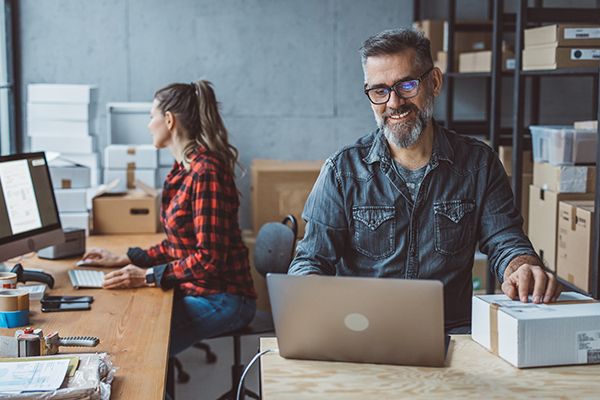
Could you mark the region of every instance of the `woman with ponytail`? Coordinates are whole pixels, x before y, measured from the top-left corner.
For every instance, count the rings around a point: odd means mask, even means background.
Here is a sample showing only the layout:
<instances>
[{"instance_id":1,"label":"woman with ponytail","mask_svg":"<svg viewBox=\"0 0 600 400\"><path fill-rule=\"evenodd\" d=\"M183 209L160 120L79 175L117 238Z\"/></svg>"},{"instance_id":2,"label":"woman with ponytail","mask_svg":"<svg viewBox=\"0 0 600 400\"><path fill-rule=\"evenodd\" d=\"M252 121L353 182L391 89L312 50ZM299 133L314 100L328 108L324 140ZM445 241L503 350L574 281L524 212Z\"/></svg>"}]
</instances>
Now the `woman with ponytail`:
<instances>
[{"instance_id":1,"label":"woman with ponytail","mask_svg":"<svg viewBox=\"0 0 600 400\"><path fill-rule=\"evenodd\" d=\"M106 275L104 285L105 289L117 289L152 286L175 290L171 331L171 355L175 355L199 340L241 328L251 321L255 312L255 293L249 267L248 251L242 241L238 220L239 197L233 178L238 155L237 149L228 142L228 134L218 110L218 104L210 82L201 80L189 84L175 83L158 90L155 94L148 127L157 148L169 148L176 161L164 184L162 199L161 219L167 238L160 243L146 250L136 247L130 248L126 255L115 255L103 249L92 249L84 255L82 263L92 266L121 268Z\"/></svg>"}]
</instances>

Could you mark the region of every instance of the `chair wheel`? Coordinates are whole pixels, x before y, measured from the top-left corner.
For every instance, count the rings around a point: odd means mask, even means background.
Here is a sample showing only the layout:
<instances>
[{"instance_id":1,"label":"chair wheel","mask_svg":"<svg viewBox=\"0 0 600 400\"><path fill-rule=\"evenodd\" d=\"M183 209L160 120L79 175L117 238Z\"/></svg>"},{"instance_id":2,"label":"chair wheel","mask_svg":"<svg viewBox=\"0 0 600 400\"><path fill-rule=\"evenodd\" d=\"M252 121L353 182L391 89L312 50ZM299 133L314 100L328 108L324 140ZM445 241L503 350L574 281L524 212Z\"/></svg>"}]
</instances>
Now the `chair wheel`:
<instances>
[{"instance_id":1,"label":"chair wheel","mask_svg":"<svg viewBox=\"0 0 600 400\"><path fill-rule=\"evenodd\" d=\"M190 379L190 375L184 371L180 371L177 375L177 382L180 383L184 384L188 382Z\"/></svg>"},{"instance_id":2,"label":"chair wheel","mask_svg":"<svg viewBox=\"0 0 600 400\"><path fill-rule=\"evenodd\" d=\"M212 364L216 362L217 361L217 357L216 354L210 351L206 353L206 362L210 364Z\"/></svg>"}]
</instances>

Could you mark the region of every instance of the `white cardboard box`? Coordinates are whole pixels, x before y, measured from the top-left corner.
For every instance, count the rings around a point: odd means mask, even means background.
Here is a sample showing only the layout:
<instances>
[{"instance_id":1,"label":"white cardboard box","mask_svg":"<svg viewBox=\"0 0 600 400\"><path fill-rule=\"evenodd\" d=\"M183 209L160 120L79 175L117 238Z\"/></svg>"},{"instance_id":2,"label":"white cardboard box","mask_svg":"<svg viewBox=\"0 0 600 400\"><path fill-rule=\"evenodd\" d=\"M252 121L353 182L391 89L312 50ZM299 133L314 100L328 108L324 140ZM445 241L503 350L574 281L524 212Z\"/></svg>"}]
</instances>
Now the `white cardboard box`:
<instances>
[{"instance_id":1,"label":"white cardboard box","mask_svg":"<svg viewBox=\"0 0 600 400\"><path fill-rule=\"evenodd\" d=\"M42 136L50 136L54 137L58 136L67 137L80 137L95 134L97 130L95 119L84 121L64 120L42 119L28 119L27 124L27 133L29 137Z\"/></svg>"},{"instance_id":2,"label":"white cardboard box","mask_svg":"<svg viewBox=\"0 0 600 400\"><path fill-rule=\"evenodd\" d=\"M162 187L166 179L167 175L168 175L172 168L168 167L161 167L158 169L157 180L157 187Z\"/></svg>"},{"instance_id":3,"label":"white cardboard box","mask_svg":"<svg viewBox=\"0 0 600 400\"><path fill-rule=\"evenodd\" d=\"M59 155L61 159L85 166L90 168L91 178L91 186L95 186L100 184L100 171L99 157L98 153L63 153Z\"/></svg>"},{"instance_id":4,"label":"white cardboard box","mask_svg":"<svg viewBox=\"0 0 600 400\"><path fill-rule=\"evenodd\" d=\"M104 168L109 169L156 169L158 165L158 157L156 148L152 145L120 145L109 145L105 148L104 157Z\"/></svg>"},{"instance_id":5,"label":"white cardboard box","mask_svg":"<svg viewBox=\"0 0 600 400\"><path fill-rule=\"evenodd\" d=\"M87 189L54 189L55 198L57 205L59 213L70 212L87 212Z\"/></svg>"},{"instance_id":6,"label":"white cardboard box","mask_svg":"<svg viewBox=\"0 0 600 400\"><path fill-rule=\"evenodd\" d=\"M90 173L90 169L87 167L70 163L62 160L57 159L50 162L49 165L50 174L53 186L56 189L66 189L87 188L91 186Z\"/></svg>"},{"instance_id":7,"label":"white cardboard box","mask_svg":"<svg viewBox=\"0 0 600 400\"><path fill-rule=\"evenodd\" d=\"M80 103L35 103L29 102L27 105L27 118L31 120L39 119L46 120L58 120L81 121L87 121L95 118L97 104L93 103L92 104Z\"/></svg>"},{"instance_id":8,"label":"white cardboard box","mask_svg":"<svg viewBox=\"0 0 600 400\"><path fill-rule=\"evenodd\" d=\"M97 87L93 85L63 84L29 84L27 102L50 103L94 103L97 96Z\"/></svg>"},{"instance_id":9,"label":"white cardboard box","mask_svg":"<svg viewBox=\"0 0 600 400\"><path fill-rule=\"evenodd\" d=\"M150 134L147 128L152 102L118 102L116 103L106 103L106 110L107 134L107 144L145 144L150 142Z\"/></svg>"},{"instance_id":10,"label":"white cardboard box","mask_svg":"<svg viewBox=\"0 0 600 400\"><path fill-rule=\"evenodd\" d=\"M89 235L90 227L90 216L89 212L84 212L80 213L76 212L72 213L66 212L64 213L59 213L59 217L63 228L77 228L85 230L87 236Z\"/></svg>"},{"instance_id":11,"label":"white cardboard box","mask_svg":"<svg viewBox=\"0 0 600 400\"><path fill-rule=\"evenodd\" d=\"M472 339L516 367L521 368L541 366L600 363L600 303L586 296L573 292L561 293L559 302L547 305L543 304L524 303L510 300L504 294L474 296L472 302Z\"/></svg>"},{"instance_id":12,"label":"white cardboard box","mask_svg":"<svg viewBox=\"0 0 600 400\"><path fill-rule=\"evenodd\" d=\"M115 187L108 191L108 193L123 193L128 191L126 190L135 188L135 181L138 180L152 188L156 188L156 181L157 169L104 169L104 182L109 183L117 179L118 179L118 183Z\"/></svg>"},{"instance_id":13,"label":"white cardboard box","mask_svg":"<svg viewBox=\"0 0 600 400\"><path fill-rule=\"evenodd\" d=\"M96 148L96 136L58 137L36 136L30 138L30 148L32 152L37 151L52 151L62 153L94 153Z\"/></svg>"}]
</instances>

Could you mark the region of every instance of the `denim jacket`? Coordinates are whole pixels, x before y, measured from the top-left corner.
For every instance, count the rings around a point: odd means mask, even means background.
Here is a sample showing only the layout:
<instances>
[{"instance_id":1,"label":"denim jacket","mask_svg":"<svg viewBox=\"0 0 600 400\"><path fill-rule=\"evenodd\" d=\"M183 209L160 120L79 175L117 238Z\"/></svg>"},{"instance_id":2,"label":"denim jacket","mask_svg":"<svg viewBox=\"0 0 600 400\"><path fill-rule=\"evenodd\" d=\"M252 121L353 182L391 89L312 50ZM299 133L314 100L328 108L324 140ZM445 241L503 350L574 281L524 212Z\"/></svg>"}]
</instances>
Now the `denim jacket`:
<instances>
[{"instance_id":1,"label":"denim jacket","mask_svg":"<svg viewBox=\"0 0 600 400\"><path fill-rule=\"evenodd\" d=\"M296 275L317 274L440 280L444 285L444 306L446 329L471 323L472 269L476 244L488 256L491 267L501 283L505 269L513 258L519 255L536 255L522 228L523 219L515 207L509 180L496 154L486 145L472 138L461 136L434 123L434 142L428 170L424 177L414 202L392 158L384 135L379 129L337 152L326 161L307 201L302 216L306 223L305 236L300 242L289 272Z\"/></svg>"}]
</instances>

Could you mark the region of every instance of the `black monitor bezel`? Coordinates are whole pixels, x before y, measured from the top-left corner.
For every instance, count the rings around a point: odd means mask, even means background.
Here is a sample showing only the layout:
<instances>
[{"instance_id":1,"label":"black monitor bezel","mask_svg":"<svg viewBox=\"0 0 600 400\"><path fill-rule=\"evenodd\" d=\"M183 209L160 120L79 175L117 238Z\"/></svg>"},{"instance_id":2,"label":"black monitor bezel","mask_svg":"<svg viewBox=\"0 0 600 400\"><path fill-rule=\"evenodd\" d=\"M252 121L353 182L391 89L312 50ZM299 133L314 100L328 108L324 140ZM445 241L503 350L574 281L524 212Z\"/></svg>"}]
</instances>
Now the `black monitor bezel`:
<instances>
[{"instance_id":1,"label":"black monitor bezel","mask_svg":"<svg viewBox=\"0 0 600 400\"><path fill-rule=\"evenodd\" d=\"M54 211L57 218L57 223L36 229L20 233L16 235L11 235L5 238L0 238L0 245L4 245L16 241L22 240L28 237L49 232L58 229L62 229L60 218L58 211L56 200L48 163L45 152L35 152L31 153L23 153L0 156L0 163L8 161L36 158L43 157L45 162L47 175L52 191L52 198L54 207Z\"/></svg>"}]
</instances>

